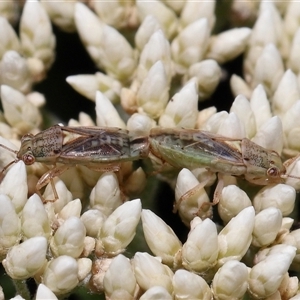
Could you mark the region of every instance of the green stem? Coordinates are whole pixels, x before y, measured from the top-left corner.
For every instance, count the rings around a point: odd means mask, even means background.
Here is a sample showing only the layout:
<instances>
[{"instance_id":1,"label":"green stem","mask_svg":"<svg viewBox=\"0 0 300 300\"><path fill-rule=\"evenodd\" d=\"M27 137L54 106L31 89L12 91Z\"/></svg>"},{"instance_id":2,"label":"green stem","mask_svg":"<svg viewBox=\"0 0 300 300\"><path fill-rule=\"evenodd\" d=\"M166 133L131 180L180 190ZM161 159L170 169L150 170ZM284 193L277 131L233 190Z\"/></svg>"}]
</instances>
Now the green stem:
<instances>
[{"instance_id":1,"label":"green stem","mask_svg":"<svg viewBox=\"0 0 300 300\"><path fill-rule=\"evenodd\" d=\"M30 293L28 287L26 283L26 280L16 280L12 279L14 285L16 290L16 294L21 296L22 298L27 299L31 299Z\"/></svg>"}]
</instances>

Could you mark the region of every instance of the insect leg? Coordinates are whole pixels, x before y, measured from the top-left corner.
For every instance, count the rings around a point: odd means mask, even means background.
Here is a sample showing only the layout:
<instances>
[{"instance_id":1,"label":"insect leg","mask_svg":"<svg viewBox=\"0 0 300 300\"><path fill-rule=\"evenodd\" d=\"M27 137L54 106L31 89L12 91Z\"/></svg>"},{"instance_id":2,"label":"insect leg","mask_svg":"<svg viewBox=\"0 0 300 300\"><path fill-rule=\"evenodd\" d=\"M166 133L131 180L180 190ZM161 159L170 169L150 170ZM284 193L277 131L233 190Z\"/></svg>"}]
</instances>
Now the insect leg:
<instances>
[{"instance_id":1,"label":"insect leg","mask_svg":"<svg viewBox=\"0 0 300 300\"><path fill-rule=\"evenodd\" d=\"M55 187L53 179L58 176L60 175L69 168L70 168L70 165L62 165L58 167L56 166L55 166L47 172L41 177L37 183L36 188L37 193L41 196L40 190L50 182L51 186L53 190L54 196L55 199L51 200L47 200L42 197L41 198L45 204L45 202L55 202L59 198Z\"/></svg>"},{"instance_id":2,"label":"insect leg","mask_svg":"<svg viewBox=\"0 0 300 300\"><path fill-rule=\"evenodd\" d=\"M173 209L173 213L176 213L179 208L180 205L182 201L184 201L191 197L204 187L205 187L210 180L210 178L208 178L202 182L198 184L194 187L182 195L176 203L174 204Z\"/></svg>"}]
</instances>

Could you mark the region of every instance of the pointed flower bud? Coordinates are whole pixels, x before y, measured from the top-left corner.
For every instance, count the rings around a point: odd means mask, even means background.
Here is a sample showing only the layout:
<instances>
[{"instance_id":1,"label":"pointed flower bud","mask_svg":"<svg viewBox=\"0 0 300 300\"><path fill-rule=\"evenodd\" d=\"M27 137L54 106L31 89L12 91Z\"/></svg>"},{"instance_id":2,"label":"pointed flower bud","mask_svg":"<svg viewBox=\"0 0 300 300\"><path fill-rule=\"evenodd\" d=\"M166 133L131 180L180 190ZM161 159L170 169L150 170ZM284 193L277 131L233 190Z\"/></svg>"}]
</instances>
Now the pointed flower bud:
<instances>
[{"instance_id":1,"label":"pointed flower bud","mask_svg":"<svg viewBox=\"0 0 300 300\"><path fill-rule=\"evenodd\" d=\"M230 84L231 90L234 96L243 95L247 98L249 99L251 96L252 90L243 78L235 74L233 74L230 79Z\"/></svg>"},{"instance_id":2,"label":"pointed flower bud","mask_svg":"<svg viewBox=\"0 0 300 300\"><path fill-rule=\"evenodd\" d=\"M90 195L90 205L92 209L96 209L103 213L105 216L109 216L116 208L122 204L121 193L117 177L115 173L107 172L102 174L99 179L96 185L93 189Z\"/></svg>"},{"instance_id":3,"label":"pointed flower bud","mask_svg":"<svg viewBox=\"0 0 300 300\"><path fill-rule=\"evenodd\" d=\"M29 102L23 94L7 85L1 85L1 99L4 111L4 115L8 123L13 127L17 129L20 134L25 134L33 129L37 128L40 124L42 119L41 114L36 106Z\"/></svg>"},{"instance_id":4,"label":"pointed flower bud","mask_svg":"<svg viewBox=\"0 0 300 300\"><path fill-rule=\"evenodd\" d=\"M106 219L106 217L102 212L97 209L90 209L88 210L82 214L81 219L86 229L86 235L92 237L96 238L99 234L102 227L105 219Z\"/></svg>"},{"instance_id":5,"label":"pointed flower bud","mask_svg":"<svg viewBox=\"0 0 300 300\"><path fill-rule=\"evenodd\" d=\"M181 249L182 245L172 229L160 218L153 213L149 210L144 209L141 214L144 235L147 243L152 252L157 256L161 257L163 263L171 267L177 264L178 255Z\"/></svg>"},{"instance_id":6,"label":"pointed flower bud","mask_svg":"<svg viewBox=\"0 0 300 300\"><path fill-rule=\"evenodd\" d=\"M255 216L255 220L253 232L253 236L252 245L259 247L264 247L269 245L274 242L281 228L282 220L282 215L280 210L271 206L270 208L265 209L260 212Z\"/></svg>"},{"instance_id":7,"label":"pointed flower bud","mask_svg":"<svg viewBox=\"0 0 300 300\"><path fill-rule=\"evenodd\" d=\"M58 300L58 299L55 295L48 287L41 283L42 284L39 284L37 289L36 298L37 300L42 299L54 300Z\"/></svg>"},{"instance_id":8,"label":"pointed flower bud","mask_svg":"<svg viewBox=\"0 0 300 300\"><path fill-rule=\"evenodd\" d=\"M42 74L46 70L50 68L54 60L55 55L54 50L56 42L55 41L55 37L52 31L51 23L47 13L43 7L40 2L35 0L35 1L26 2L23 11L20 23L20 35L21 43L23 51L27 57L32 57L38 59L43 65Z\"/></svg>"},{"instance_id":9,"label":"pointed flower bud","mask_svg":"<svg viewBox=\"0 0 300 300\"><path fill-rule=\"evenodd\" d=\"M163 112L168 101L169 97L169 85L167 76L165 71L164 66L161 60L159 60L151 67L143 81L137 94L137 104L140 112L143 112L152 118L157 119Z\"/></svg>"},{"instance_id":10,"label":"pointed flower bud","mask_svg":"<svg viewBox=\"0 0 300 300\"><path fill-rule=\"evenodd\" d=\"M5 269L9 276L15 279L21 280L26 279L35 275L46 263L47 241L44 237L34 237L27 240L22 243L11 248L6 257L2 262Z\"/></svg>"},{"instance_id":11,"label":"pointed flower bud","mask_svg":"<svg viewBox=\"0 0 300 300\"><path fill-rule=\"evenodd\" d=\"M136 279L138 284L143 290L147 290L154 286L158 285L164 287L170 294L173 290L172 285L172 281L173 273L169 267L161 263L159 259L152 256L147 253L136 252L132 260L132 264L134 269Z\"/></svg>"},{"instance_id":12,"label":"pointed flower bud","mask_svg":"<svg viewBox=\"0 0 300 300\"><path fill-rule=\"evenodd\" d=\"M116 299L114 298L123 299L130 299L134 298L134 295L136 287L136 281L134 273L131 265L129 259L124 256L120 254L114 258L109 266L109 267L105 274L104 279L104 289L106 296L110 299Z\"/></svg>"},{"instance_id":13,"label":"pointed flower bud","mask_svg":"<svg viewBox=\"0 0 300 300\"><path fill-rule=\"evenodd\" d=\"M54 259L49 262L43 275L43 283L53 292L57 295L62 295L67 293L77 286L78 282L78 265L75 259L71 257L66 255L62 255Z\"/></svg>"},{"instance_id":14,"label":"pointed flower bud","mask_svg":"<svg viewBox=\"0 0 300 300\"><path fill-rule=\"evenodd\" d=\"M220 135L237 139L241 139L245 137L246 135L246 131L244 123L239 118L236 113L232 112L229 114L225 115L224 119L221 121L220 119L220 124L217 133Z\"/></svg>"},{"instance_id":15,"label":"pointed flower bud","mask_svg":"<svg viewBox=\"0 0 300 300\"><path fill-rule=\"evenodd\" d=\"M0 215L0 256L6 254L7 250L16 244L21 238L21 223L19 218L10 199L5 194L0 194L0 208L1 206Z\"/></svg>"},{"instance_id":16,"label":"pointed flower bud","mask_svg":"<svg viewBox=\"0 0 300 300\"><path fill-rule=\"evenodd\" d=\"M235 113L238 117L240 121L244 124L244 126L246 133L246 137L251 138L255 135L256 131L256 127L255 118L248 100L245 96L241 95L238 95L235 99L230 109L230 113Z\"/></svg>"},{"instance_id":17,"label":"pointed flower bud","mask_svg":"<svg viewBox=\"0 0 300 300\"><path fill-rule=\"evenodd\" d=\"M140 219L141 211L141 203L140 199L136 199L127 202L118 207L105 221L101 229L99 237L98 237L100 241L98 245L97 254L99 256L104 252L110 255L115 255L123 252L128 245L134 237L136 232L136 227Z\"/></svg>"},{"instance_id":18,"label":"pointed flower bud","mask_svg":"<svg viewBox=\"0 0 300 300\"><path fill-rule=\"evenodd\" d=\"M177 73L183 74L191 65L198 62L202 60L207 50L208 46L209 37L210 31L208 23L206 18L202 18L190 24L183 29L172 42L171 47L171 51L173 59L176 64L176 69Z\"/></svg>"},{"instance_id":19,"label":"pointed flower bud","mask_svg":"<svg viewBox=\"0 0 300 300\"><path fill-rule=\"evenodd\" d=\"M27 200L28 187L27 184L27 177L25 164L21 161L19 161L10 168L0 185L0 194L4 194L8 196L11 200L16 212L19 213L23 208Z\"/></svg>"},{"instance_id":20,"label":"pointed flower bud","mask_svg":"<svg viewBox=\"0 0 300 300\"><path fill-rule=\"evenodd\" d=\"M124 122L119 115L116 109L111 102L104 94L99 91L97 91L96 96L96 110L97 122L97 126L103 126L114 127L125 128L125 124Z\"/></svg>"},{"instance_id":21,"label":"pointed flower bud","mask_svg":"<svg viewBox=\"0 0 300 300\"><path fill-rule=\"evenodd\" d=\"M248 287L248 270L246 265L238 261L234 260L230 260L225 263L217 272L214 277L212 284L212 288L214 299L221 299L225 300L236 299L242 299L246 292Z\"/></svg>"},{"instance_id":22,"label":"pointed flower bud","mask_svg":"<svg viewBox=\"0 0 300 300\"><path fill-rule=\"evenodd\" d=\"M171 300L173 299L171 295L164 287L160 286L157 285L150 288L138 299L143 300L159 300L157 299Z\"/></svg>"},{"instance_id":23,"label":"pointed flower bud","mask_svg":"<svg viewBox=\"0 0 300 300\"><path fill-rule=\"evenodd\" d=\"M226 225L218 235L219 248L218 265L221 266L227 261L235 259L236 260L240 260L244 256L250 245L252 240L252 234L254 226L255 214L253 207L252 206L244 209Z\"/></svg>"},{"instance_id":24,"label":"pointed flower bud","mask_svg":"<svg viewBox=\"0 0 300 300\"><path fill-rule=\"evenodd\" d=\"M155 17L156 16L149 14L151 15L148 15L144 18L135 35L135 44L138 50L141 51L149 40L152 34L159 29L162 29L159 22L158 21Z\"/></svg>"},{"instance_id":25,"label":"pointed flower bud","mask_svg":"<svg viewBox=\"0 0 300 300\"><path fill-rule=\"evenodd\" d=\"M157 19L164 31L164 32L168 38L172 38L176 31L177 27L177 20L175 12L170 9L166 6L165 7L164 3L156 0L151 2L151 3L146 1L138 0L136 2L136 3L138 14L140 19L143 20L148 15L152 15Z\"/></svg>"},{"instance_id":26,"label":"pointed flower bud","mask_svg":"<svg viewBox=\"0 0 300 300\"><path fill-rule=\"evenodd\" d=\"M84 244L84 240L86 233L85 227L80 219L76 217L70 217L58 228L53 237L50 244L51 250L55 256L66 255L76 258L79 257L83 250Z\"/></svg>"},{"instance_id":27,"label":"pointed flower bud","mask_svg":"<svg viewBox=\"0 0 300 300\"><path fill-rule=\"evenodd\" d=\"M207 217L211 215L211 207L209 198L203 186L200 190L197 186L201 185L201 184L190 170L183 168L179 173L177 179L175 190L175 206L178 207L179 214L183 222L188 226L189 222L194 218L196 214L203 218ZM187 193L194 188L198 189L189 196ZM184 200L180 198L184 196Z\"/></svg>"},{"instance_id":28,"label":"pointed flower bud","mask_svg":"<svg viewBox=\"0 0 300 300\"><path fill-rule=\"evenodd\" d=\"M121 88L122 87L119 81L114 79L108 75L98 72L94 74L83 75L79 75L67 76L66 80L75 90L90 100L95 101L95 95L98 90L103 93L105 97L106 97L113 103L118 103L120 98Z\"/></svg>"},{"instance_id":29,"label":"pointed flower bud","mask_svg":"<svg viewBox=\"0 0 300 300\"><path fill-rule=\"evenodd\" d=\"M270 255L260 262L253 267L252 268L249 274L249 278L248 280L250 293L257 298L266 298L270 296L276 292L280 285L285 275L289 268L294 257L296 252L296 248L291 246L286 245L285 250L279 253Z\"/></svg>"},{"instance_id":30,"label":"pointed flower bud","mask_svg":"<svg viewBox=\"0 0 300 300\"><path fill-rule=\"evenodd\" d=\"M215 224L209 219L205 219L204 221L197 225L191 230L185 243L182 248L182 256L183 266L187 269L197 273L205 273L215 265L217 260L218 254L218 239L217 230Z\"/></svg>"},{"instance_id":31,"label":"pointed flower bud","mask_svg":"<svg viewBox=\"0 0 300 300\"><path fill-rule=\"evenodd\" d=\"M197 106L198 104L197 85L196 80L191 79L178 93L174 95L167 105L164 112L161 116L159 120L159 125L166 128L175 127L194 128L196 123L198 114L198 110Z\"/></svg>"},{"instance_id":32,"label":"pointed flower bud","mask_svg":"<svg viewBox=\"0 0 300 300\"><path fill-rule=\"evenodd\" d=\"M48 240L51 234L51 229L50 224L47 213L46 214L45 208L40 198L36 193L29 198L24 207L22 211L22 231L25 238L29 238L37 236L43 236Z\"/></svg>"},{"instance_id":33,"label":"pointed flower bud","mask_svg":"<svg viewBox=\"0 0 300 300\"><path fill-rule=\"evenodd\" d=\"M241 28L236 28L225 31L211 38L210 41L206 57L209 58L215 59L218 63L222 64L231 60L239 55L245 51L247 44L251 34L251 29L245 27Z\"/></svg>"},{"instance_id":34,"label":"pointed flower bud","mask_svg":"<svg viewBox=\"0 0 300 300\"><path fill-rule=\"evenodd\" d=\"M177 300L200 299L204 300L208 300L212 299L212 294L210 288L206 282L203 278L191 272L184 270L177 270L173 277L173 283L175 298Z\"/></svg>"},{"instance_id":35,"label":"pointed flower bud","mask_svg":"<svg viewBox=\"0 0 300 300\"><path fill-rule=\"evenodd\" d=\"M296 192L294 188L286 184L279 184L267 186L261 189L254 198L253 203L256 213L260 211L269 207L273 207L278 208L281 212L283 216L288 216L293 210L295 203Z\"/></svg>"},{"instance_id":36,"label":"pointed flower bud","mask_svg":"<svg viewBox=\"0 0 300 300\"><path fill-rule=\"evenodd\" d=\"M229 185L223 188L221 198L218 204L218 211L221 218L225 223L227 223L234 217L238 215L241 211L247 207L253 206L249 198L246 193L237 186L235 185Z\"/></svg>"}]
</instances>

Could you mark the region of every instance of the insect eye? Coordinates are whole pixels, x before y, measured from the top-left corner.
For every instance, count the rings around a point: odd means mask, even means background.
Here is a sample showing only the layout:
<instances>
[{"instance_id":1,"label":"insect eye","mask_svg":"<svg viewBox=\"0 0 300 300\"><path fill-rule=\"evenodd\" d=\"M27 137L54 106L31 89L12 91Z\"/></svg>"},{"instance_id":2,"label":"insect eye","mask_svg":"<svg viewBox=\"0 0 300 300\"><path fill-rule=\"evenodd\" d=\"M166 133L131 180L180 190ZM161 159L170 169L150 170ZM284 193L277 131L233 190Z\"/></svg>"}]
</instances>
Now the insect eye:
<instances>
[{"instance_id":1,"label":"insect eye","mask_svg":"<svg viewBox=\"0 0 300 300\"><path fill-rule=\"evenodd\" d=\"M276 167L272 167L267 170L267 175L271 177L275 177L279 175L279 172L277 168Z\"/></svg>"},{"instance_id":2,"label":"insect eye","mask_svg":"<svg viewBox=\"0 0 300 300\"><path fill-rule=\"evenodd\" d=\"M25 154L22 156L22 160L26 165L30 165L34 163L35 161L35 160L34 156L33 156L29 154Z\"/></svg>"}]
</instances>

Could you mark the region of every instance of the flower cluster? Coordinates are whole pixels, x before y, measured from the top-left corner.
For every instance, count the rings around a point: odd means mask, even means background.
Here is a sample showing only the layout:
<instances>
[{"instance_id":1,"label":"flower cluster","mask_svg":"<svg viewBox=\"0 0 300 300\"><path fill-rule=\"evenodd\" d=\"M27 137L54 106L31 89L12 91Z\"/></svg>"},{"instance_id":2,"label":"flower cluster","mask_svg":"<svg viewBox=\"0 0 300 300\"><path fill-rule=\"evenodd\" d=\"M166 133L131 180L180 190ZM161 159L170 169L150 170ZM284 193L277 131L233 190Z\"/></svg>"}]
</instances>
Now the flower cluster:
<instances>
[{"instance_id":1,"label":"flower cluster","mask_svg":"<svg viewBox=\"0 0 300 300\"><path fill-rule=\"evenodd\" d=\"M3 110L0 114L0 168L8 169L0 185L0 258L7 274L15 283L18 295L16 299L29 298L25 280L32 277L37 284L36 299L55 299L65 297L81 285L89 292L104 293L107 299L241 299L245 296L254 299L299 299L298 278L290 275L288 271L300 272L300 229L292 230L296 192L300 187L299 137L300 127L300 62L299 58L300 32L300 4L293 1L277 2L259 1L255 2L234 0L229 5L228 21L232 23L232 28L215 34L218 5L216 1L103 1L90 0L87 5L77 1L26 1L20 17L15 1L0 2L0 94ZM230 157L219 170L220 176L205 168L175 170L150 154L149 166L175 189L175 209L189 230L185 241L180 241L172 229L151 210L143 208L141 193L149 181L146 174L147 163L138 168L131 162L121 162L118 172L89 170L80 159L77 166L66 171L47 185L41 197L35 193L38 180L49 170L49 166L39 163L28 166L14 157L22 144L21 137L26 134L37 134L44 124L40 108L45 104L47 96L34 91L34 84L43 80L55 59L55 37L52 31L51 22L65 32L77 32L87 52L99 70L96 74L79 74L67 77L66 81L78 92L95 103L96 120L81 112L78 120L71 119L67 126L89 126L116 127L147 136L152 127L171 128L177 127L204 130L230 144L246 138L267 149L272 149L288 160L284 183L267 185L255 190L230 175L229 169L237 166ZM243 54L243 76L233 75L230 79L230 86L235 98L229 111L218 111L214 106L198 111L198 102L209 100L227 74L222 65ZM218 206L219 225L213 221L210 200L210 188L217 178L223 181ZM132 254L127 252L128 246L143 239L150 251L145 252L137 247ZM19 19L19 37L12 26ZM257 165L246 170L256 176ZM0 297L4 298L5 289L2 285ZM57 201L44 201L55 198L55 191L58 197ZM239 152L255 150L241 148Z\"/></svg>"}]
</instances>

